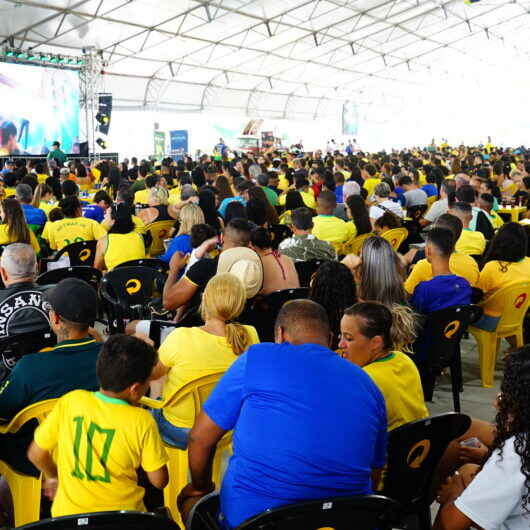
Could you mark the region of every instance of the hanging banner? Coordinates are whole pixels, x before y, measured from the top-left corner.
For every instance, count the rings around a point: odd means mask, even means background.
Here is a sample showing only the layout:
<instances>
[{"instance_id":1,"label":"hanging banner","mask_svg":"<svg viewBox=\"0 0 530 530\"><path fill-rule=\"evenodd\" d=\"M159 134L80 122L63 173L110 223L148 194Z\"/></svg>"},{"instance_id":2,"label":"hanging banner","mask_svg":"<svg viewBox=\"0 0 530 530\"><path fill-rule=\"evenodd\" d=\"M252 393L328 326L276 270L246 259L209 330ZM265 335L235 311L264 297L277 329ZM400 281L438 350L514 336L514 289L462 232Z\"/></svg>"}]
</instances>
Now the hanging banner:
<instances>
[{"instance_id":1,"label":"hanging banner","mask_svg":"<svg viewBox=\"0 0 530 530\"><path fill-rule=\"evenodd\" d=\"M154 131L154 156L155 160L160 161L164 158L165 154L165 132L159 131Z\"/></svg>"},{"instance_id":2,"label":"hanging banner","mask_svg":"<svg viewBox=\"0 0 530 530\"><path fill-rule=\"evenodd\" d=\"M358 107L356 103L351 101L346 101L343 106L342 119L342 131L343 135L357 135L359 126L359 114Z\"/></svg>"},{"instance_id":3,"label":"hanging banner","mask_svg":"<svg viewBox=\"0 0 530 530\"><path fill-rule=\"evenodd\" d=\"M176 130L174 131L170 131L170 156L175 160L183 160L185 155L188 153L188 130Z\"/></svg>"}]
</instances>

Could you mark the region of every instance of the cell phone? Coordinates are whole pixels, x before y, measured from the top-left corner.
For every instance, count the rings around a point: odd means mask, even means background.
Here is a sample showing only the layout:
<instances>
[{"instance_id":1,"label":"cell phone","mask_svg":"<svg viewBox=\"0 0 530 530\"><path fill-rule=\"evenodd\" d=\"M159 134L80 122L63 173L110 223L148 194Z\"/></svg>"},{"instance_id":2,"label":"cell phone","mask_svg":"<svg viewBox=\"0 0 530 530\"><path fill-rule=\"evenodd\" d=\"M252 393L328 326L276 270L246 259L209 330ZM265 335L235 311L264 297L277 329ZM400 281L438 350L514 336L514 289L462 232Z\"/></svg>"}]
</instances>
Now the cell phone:
<instances>
[{"instance_id":1,"label":"cell phone","mask_svg":"<svg viewBox=\"0 0 530 530\"><path fill-rule=\"evenodd\" d=\"M477 437L473 437L468 439L467 439L460 442L461 447L479 448L480 446L480 442Z\"/></svg>"}]
</instances>

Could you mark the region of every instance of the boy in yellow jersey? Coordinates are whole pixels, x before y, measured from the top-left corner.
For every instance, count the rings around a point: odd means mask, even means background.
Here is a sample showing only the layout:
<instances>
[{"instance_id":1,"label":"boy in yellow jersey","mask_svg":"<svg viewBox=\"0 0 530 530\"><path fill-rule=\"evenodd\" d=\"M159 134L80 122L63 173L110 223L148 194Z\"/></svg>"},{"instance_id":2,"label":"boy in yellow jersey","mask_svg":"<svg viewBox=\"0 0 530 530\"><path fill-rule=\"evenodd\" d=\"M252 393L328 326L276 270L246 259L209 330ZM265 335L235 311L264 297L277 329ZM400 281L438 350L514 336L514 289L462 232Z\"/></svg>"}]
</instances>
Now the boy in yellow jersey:
<instances>
[{"instance_id":1,"label":"boy in yellow jersey","mask_svg":"<svg viewBox=\"0 0 530 530\"><path fill-rule=\"evenodd\" d=\"M458 253L477 256L482 255L486 246L486 241L484 235L480 232L471 230L469 226L473 216L472 212L472 208L470 204L463 202L457 202L450 208L449 213L456 216L461 220L463 227L462 233L460 237L456 242L455 249Z\"/></svg>"},{"instance_id":2,"label":"boy in yellow jersey","mask_svg":"<svg viewBox=\"0 0 530 530\"><path fill-rule=\"evenodd\" d=\"M145 189L140 190L135 192L134 197L134 204L147 204L149 195L151 189L157 186L160 180L160 175L149 175L145 180L145 185L146 185Z\"/></svg>"},{"instance_id":3,"label":"boy in yellow jersey","mask_svg":"<svg viewBox=\"0 0 530 530\"><path fill-rule=\"evenodd\" d=\"M119 510L133 510L144 511L144 490L138 483L137 468L142 467L152 485L162 490L168 483L167 458L155 421L148 411L136 406L148 389L152 372L158 358L153 348L137 338L119 334L109 338L99 353L96 370L101 389L97 392L76 390L65 395L59 400L50 414L35 432L34 440L28 451L28 457L35 466L45 474L45 493L53 499L52 512L53 517L93 512Z\"/></svg>"},{"instance_id":4,"label":"boy in yellow jersey","mask_svg":"<svg viewBox=\"0 0 530 530\"><path fill-rule=\"evenodd\" d=\"M380 183L381 179L377 177L377 171L374 165L370 164L366 164L362 171L362 176L364 180L363 188L367 191L368 195L367 196L369 200L373 196L376 185Z\"/></svg>"},{"instance_id":5,"label":"boy in yellow jersey","mask_svg":"<svg viewBox=\"0 0 530 530\"><path fill-rule=\"evenodd\" d=\"M82 217L82 207L78 198L74 196L70 196L60 201L59 205L66 218L53 222L48 222L45 226L42 235L43 239L47 240L52 250L60 250L64 247L75 242L90 240L96 240L106 235L106 229L94 220Z\"/></svg>"},{"instance_id":6,"label":"boy in yellow jersey","mask_svg":"<svg viewBox=\"0 0 530 530\"><path fill-rule=\"evenodd\" d=\"M354 236L355 227L353 223L348 223L332 214L337 206L335 193L330 191L322 191L317 200L317 209L318 215L313 218L313 235L318 239L329 242L339 253L343 244Z\"/></svg>"},{"instance_id":7,"label":"boy in yellow jersey","mask_svg":"<svg viewBox=\"0 0 530 530\"><path fill-rule=\"evenodd\" d=\"M459 253L456 251L451 254L449 261L449 269L452 274L465 278L472 287L476 286L479 278L479 271L477 263L471 256ZM406 292L412 295L417 285L422 282L433 279L433 272L431 264L425 259L420 259L414 266L404 284ZM434 226L448 228L453 233L454 241L458 241L462 232L462 223L458 217L450 214L442 214L437 220Z\"/></svg>"}]
</instances>

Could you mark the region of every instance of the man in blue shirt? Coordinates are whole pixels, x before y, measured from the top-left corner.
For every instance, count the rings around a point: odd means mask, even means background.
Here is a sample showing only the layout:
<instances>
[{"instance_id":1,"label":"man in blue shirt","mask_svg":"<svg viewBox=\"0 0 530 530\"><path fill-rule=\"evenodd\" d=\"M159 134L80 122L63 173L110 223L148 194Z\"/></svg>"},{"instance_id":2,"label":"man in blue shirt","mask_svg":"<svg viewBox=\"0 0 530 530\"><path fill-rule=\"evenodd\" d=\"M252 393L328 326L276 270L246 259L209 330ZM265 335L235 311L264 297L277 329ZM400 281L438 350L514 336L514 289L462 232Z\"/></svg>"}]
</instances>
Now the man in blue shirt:
<instances>
[{"instance_id":1,"label":"man in blue shirt","mask_svg":"<svg viewBox=\"0 0 530 530\"><path fill-rule=\"evenodd\" d=\"M452 231L447 228L434 226L428 233L425 250L425 257L431 265L433 277L427 281L420 282L416 287L410 300L412 306L417 313L425 314L458 305L466 305L471 303L472 291L470 284L465 278L452 274L449 264L450 257L454 250L455 241Z\"/></svg>"},{"instance_id":2,"label":"man in blue shirt","mask_svg":"<svg viewBox=\"0 0 530 530\"><path fill-rule=\"evenodd\" d=\"M248 190L255 185L251 182L243 180L236 185L236 190L238 194L234 197L229 197L224 199L221 203L218 209L219 214L224 218L226 213L226 209L229 203L236 200L240 202L245 206L249 199Z\"/></svg>"},{"instance_id":3,"label":"man in blue shirt","mask_svg":"<svg viewBox=\"0 0 530 530\"><path fill-rule=\"evenodd\" d=\"M13 160L9 159L5 161L4 167L1 172L2 175L6 175L6 174L14 172L15 168L15 165Z\"/></svg>"},{"instance_id":4,"label":"man in blue shirt","mask_svg":"<svg viewBox=\"0 0 530 530\"><path fill-rule=\"evenodd\" d=\"M45 212L41 209L31 205L32 199L32 188L27 184L21 184L23 183L17 185L15 192L17 199L20 203L24 212L25 218L28 225L33 225L42 229L47 220Z\"/></svg>"},{"instance_id":5,"label":"man in blue shirt","mask_svg":"<svg viewBox=\"0 0 530 530\"><path fill-rule=\"evenodd\" d=\"M227 431L233 430L233 452L221 488L219 521L226 528L233 528L265 510L300 501L335 496L363 495L372 493L372 478L376 480L385 463L387 438L386 431L387 425L385 403L380 392L367 374L329 349L330 331L327 315L323 307L309 300L296 300L285 305L278 316L275 333L276 344L264 343L252 346L234 362L213 391L197 419L190 435L188 448L192 482L181 491L178 501L184 515L198 497L213 491L214 485L209 481L212 458L217 443Z\"/></svg>"},{"instance_id":6,"label":"man in blue shirt","mask_svg":"<svg viewBox=\"0 0 530 530\"><path fill-rule=\"evenodd\" d=\"M95 220L96 222L100 223L104 220L105 213L112 204L112 199L105 190L98 190L94 196L93 202L92 204L84 205L82 206L83 217Z\"/></svg>"}]
</instances>

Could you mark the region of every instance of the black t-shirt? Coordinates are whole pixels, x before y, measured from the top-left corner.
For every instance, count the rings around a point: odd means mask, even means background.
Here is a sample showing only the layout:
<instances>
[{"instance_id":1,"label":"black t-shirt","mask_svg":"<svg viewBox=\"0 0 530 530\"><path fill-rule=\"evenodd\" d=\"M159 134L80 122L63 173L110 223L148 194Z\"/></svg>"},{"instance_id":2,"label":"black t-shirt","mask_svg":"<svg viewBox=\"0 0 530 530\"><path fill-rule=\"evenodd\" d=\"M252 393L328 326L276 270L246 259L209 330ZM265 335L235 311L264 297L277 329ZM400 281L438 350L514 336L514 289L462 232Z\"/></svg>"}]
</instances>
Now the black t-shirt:
<instances>
[{"instance_id":1,"label":"black t-shirt","mask_svg":"<svg viewBox=\"0 0 530 530\"><path fill-rule=\"evenodd\" d=\"M214 258L215 259L203 258L198 261L190 267L185 276L186 278L197 286L198 290L188 304L188 309L200 305L202 293L210 279L214 277L217 272L218 261L218 257Z\"/></svg>"}]
</instances>

